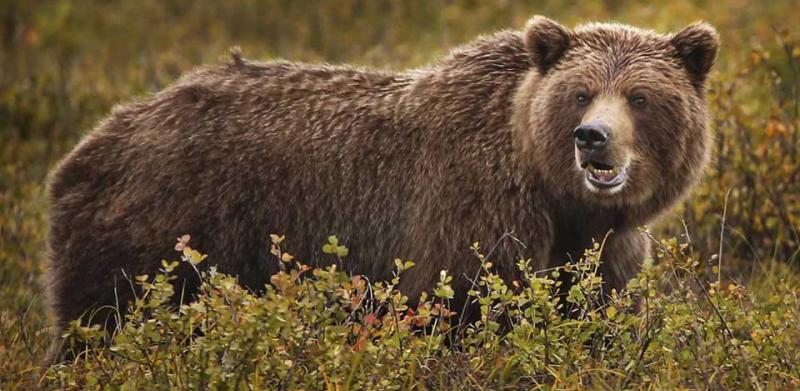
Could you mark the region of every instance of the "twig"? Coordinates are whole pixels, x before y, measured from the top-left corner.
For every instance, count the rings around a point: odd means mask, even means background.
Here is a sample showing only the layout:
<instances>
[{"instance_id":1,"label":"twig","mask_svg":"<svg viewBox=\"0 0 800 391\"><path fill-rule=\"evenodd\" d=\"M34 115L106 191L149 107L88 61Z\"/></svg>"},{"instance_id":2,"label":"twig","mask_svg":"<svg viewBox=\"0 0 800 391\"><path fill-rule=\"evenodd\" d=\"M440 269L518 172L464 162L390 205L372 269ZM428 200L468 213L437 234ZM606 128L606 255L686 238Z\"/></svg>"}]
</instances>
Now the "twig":
<instances>
[{"instance_id":1,"label":"twig","mask_svg":"<svg viewBox=\"0 0 800 391\"><path fill-rule=\"evenodd\" d=\"M727 210L729 198L732 188L729 187L726 193L725 198L721 223L720 235L719 244L718 259L717 282L721 284L722 257L723 253L724 235L725 226Z\"/></svg>"}]
</instances>

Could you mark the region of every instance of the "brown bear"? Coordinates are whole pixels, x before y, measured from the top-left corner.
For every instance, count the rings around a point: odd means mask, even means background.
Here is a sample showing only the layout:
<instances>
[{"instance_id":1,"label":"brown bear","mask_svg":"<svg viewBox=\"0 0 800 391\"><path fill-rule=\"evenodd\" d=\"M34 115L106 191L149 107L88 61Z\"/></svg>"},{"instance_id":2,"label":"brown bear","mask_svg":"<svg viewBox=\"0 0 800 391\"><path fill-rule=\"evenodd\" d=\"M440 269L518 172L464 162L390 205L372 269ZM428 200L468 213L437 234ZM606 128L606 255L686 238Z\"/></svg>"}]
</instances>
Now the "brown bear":
<instances>
[{"instance_id":1,"label":"brown bear","mask_svg":"<svg viewBox=\"0 0 800 391\"><path fill-rule=\"evenodd\" d=\"M236 55L230 63L196 70L150 98L117 107L56 167L51 180L50 295L59 331L71 320L102 306L123 306L133 296L125 277L156 272L161 259L175 259L175 238L186 233L220 270L237 276L244 286L262 289L279 264L270 253L269 233L287 234L289 250L302 260L317 265L331 262L318 249L332 233L351 249L343 267L376 280L391 277L394 258L413 259L417 265L403 276L399 289L413 299L434 286L441 270L449 269L461 303L479 263L468 248L476 240L493 249L492 259L503 278L516 278L516 260L531 258L539 269L561 265L610 232L602 257L602 272L608 288L620 288L648 254L648 244L637 231L681 198L700 176L709 159L711 136L707 123L705 85L718 48L718 35L709 24L695 23L670 36L619 24L589 24L569 29L538 15L521 31L505 31L465 44L432 66L400 73L339 66L247 61ZM197 282L185 269L182 282L189 293Z\"/></svg>"}]
</instances>

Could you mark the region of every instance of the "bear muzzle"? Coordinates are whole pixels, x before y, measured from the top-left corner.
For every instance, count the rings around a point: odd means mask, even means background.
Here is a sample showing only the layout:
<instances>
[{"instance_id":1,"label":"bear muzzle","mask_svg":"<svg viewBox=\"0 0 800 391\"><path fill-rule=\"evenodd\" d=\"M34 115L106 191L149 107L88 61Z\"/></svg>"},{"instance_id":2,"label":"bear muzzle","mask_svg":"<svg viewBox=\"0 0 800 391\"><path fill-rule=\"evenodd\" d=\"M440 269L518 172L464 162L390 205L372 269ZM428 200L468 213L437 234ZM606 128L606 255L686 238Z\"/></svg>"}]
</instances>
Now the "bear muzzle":
<instances>
[{"instance_id":1,"label":"bear muzzle","mask_svg":"<svg viewBox=\"0 0 800 391\"><path fill-rule=\"evenodd\" d=\"M579 166L584 172L587 185L590 190L611 190L621 188L628 177L628 165L616 163L619 159L615 159L611 137L612 132L609 126L602 122L590 122L579 125L573 133L575 145L576 160Z\"/></svg>"}]
</instances>

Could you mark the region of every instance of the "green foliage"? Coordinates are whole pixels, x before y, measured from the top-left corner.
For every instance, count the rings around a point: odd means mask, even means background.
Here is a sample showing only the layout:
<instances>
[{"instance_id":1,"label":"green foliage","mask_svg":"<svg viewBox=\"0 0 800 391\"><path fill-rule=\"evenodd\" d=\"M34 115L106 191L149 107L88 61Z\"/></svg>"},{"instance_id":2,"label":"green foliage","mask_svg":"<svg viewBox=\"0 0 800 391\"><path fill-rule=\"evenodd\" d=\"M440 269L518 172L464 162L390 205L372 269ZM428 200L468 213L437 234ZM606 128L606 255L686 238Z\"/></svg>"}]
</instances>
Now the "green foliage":
<instances>
[{"instance_id":1,"label":"green foliage","mask_svg":"<svg viewBox=\"0 0 800 391\"><path fill-rule=\"evenodd\" d=\"M449 276L444 270L431 298L426 295L413 308L395 287L411 264L397 261L397 277L389 282L370 282L362 277L343 273L334 266L318 270L294 261L290 270L275 274L263 295L255 295L238 285L235 278L217 272L214 267L199 273L202 283L197 299L173 307L173 272L178 266L195 268L198 252L184 243L182 263L163 261L163 269L154 278L136 278L143 291L126 317L126 323L110 337L97 326L85 327L75 322L65 336L72 346L82 346L74 361L47 368L43 384L53 387L82 388L239 389L317 389L340 390L383 389L483 389L580 388L622 389L632 385L663 388L780 389L800 387L800 331L793 322L800 314L800 285L779 281L771 299L758 301L745 285L703 282L695 270L704 262L692 257L685 242L653 239L657 250L655 262L650 262L623 292L613 292L609 299L602 293L602 279L597 273L602 246L587 251L582 261L542 273L531 269L529 259L518 262L523 278L509 286L493 271L491 261L482 255L477 243L472 246L483 267L470 294L480 311L480 320L463 327L451 327L450 319L458 319L445 305L453 295ZM563 275L573 282L565 293L560 287ZM274 262L287 263L280 253Z\"/></svg>"},{"instance_id":2,"label":"green foliage","mask_svg":"<svg viewBox=\"0 0 800 391\"><path fill-rule=\"evenodd\" d=\"M411 0L298 2L277 0L242 0L237 2L9 0L0 2L0 388L98 388L111 384L122 387L233 388L379 389L464 387L469 389L529 387L562 388L798 388L798 296L800 292L800 201L798 148L800 144L800 37L795 27L800 10L792 1L761 2L672 0L655 6L627 0L588 0L575 4L525 1ZM257 297L239 287L234 279L209 270L202 275L202 294L174 310L166 304L173 291L169 282L176 268L194 268L209 262L184 239L176 246L182 261L168 262L137 283L144 289L125 327L118 331L107 348L96 345L70 364L46 369L40 366L50 341L43 280L46 224L45 173L116 103L159 90L196 65L216 61L237 44L248 58L343 62L398 69L420 65L444 54L450 47L496 29L521 26L527 18L538 12L568 24L609 19L671 32L699 18L717 26L722 38L720 58L711 80L709 101L716 137L715 164L687 202L657 230L657 237L676 238L657 242L658 254L628 289L603 302L597 292L602 282L596 272L596 249L579 263L537 274L524 259L519 264L525 279L507 283L498 277L476 243L472 248L483 267L469 295L479 310L477 320L468 327L451 328L449 302L454 295L447 272L420 305L411 307L396 287L413 262L397 259L395 279L383 282L342 274L340 268L308 270L283 249L284 238L274 235L272 252L281 266L266 294ZM95 343L110 338L104 331L75 326L68 340ZM344 265L349 250L332 236L321 250ZM572 275L579 282L568 287L559 285Z\"/></svg>"},{"instance_id":3,"label":"green foliage","mask_svg":"<svg viewBox=\"0 0 800 391\"><path fill-rule=\"evenodd\" d=\"M323 253L328 254L332 254L336 255L339 259L346 257L350 251L344 246L339 245L337 236L328 236L328 242L322 248Z\"/></svg>"}]
</instances>

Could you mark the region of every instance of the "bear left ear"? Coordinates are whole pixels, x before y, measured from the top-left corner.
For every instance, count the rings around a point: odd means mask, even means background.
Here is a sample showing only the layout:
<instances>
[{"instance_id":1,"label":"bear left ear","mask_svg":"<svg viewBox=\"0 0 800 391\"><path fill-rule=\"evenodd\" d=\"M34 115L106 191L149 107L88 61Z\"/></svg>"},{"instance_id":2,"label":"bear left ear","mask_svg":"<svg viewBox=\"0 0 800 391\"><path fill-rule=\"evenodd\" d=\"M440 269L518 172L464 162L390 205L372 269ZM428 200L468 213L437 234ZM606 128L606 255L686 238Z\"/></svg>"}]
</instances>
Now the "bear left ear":
<instances>
[{"instance_id":1,"label":"bear left ear","mask_svg":"<svg viewBox=\"0 0 800 391\"><path fill-rule=\"evenodd\" d=\"M532 64L536 66L542 74L546 73L548 69L556 63L566 51L570 43L570 39L568 31L562 26L554 21L542 16L536 15L526 25L524 36L524 43L530 57Z\"/></svg>"},{"instance_id":2,"label":"bear left ear","mask_svg":"<svg viewBox=\"0 0 800 391\"><path fill-rule=\"evenodd\" d=\"M673 36L670 41L672 45L676 48L678 56L688 73L692 82L699 87L703 85L715 61L719 45L719 36L715 28L709 24L704 22L697 22L688 26Z\"/></svg>"}]
</instances>

